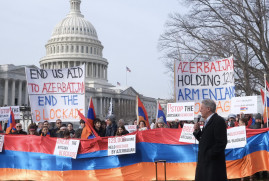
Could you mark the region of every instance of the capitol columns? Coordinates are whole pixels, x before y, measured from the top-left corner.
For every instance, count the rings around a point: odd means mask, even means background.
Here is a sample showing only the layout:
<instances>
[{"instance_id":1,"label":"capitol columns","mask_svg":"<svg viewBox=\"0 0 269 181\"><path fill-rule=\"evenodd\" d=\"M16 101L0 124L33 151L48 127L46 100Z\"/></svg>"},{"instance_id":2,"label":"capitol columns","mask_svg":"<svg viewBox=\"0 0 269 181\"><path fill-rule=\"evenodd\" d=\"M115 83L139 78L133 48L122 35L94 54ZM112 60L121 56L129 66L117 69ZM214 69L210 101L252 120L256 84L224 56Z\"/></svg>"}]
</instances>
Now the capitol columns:
<instances>
[{"instance_id":1,"label":"capitol columns","mask_svg":"<svg viewBox=\"0 0 269 181\"><path fill-rule=\"evenodd\" d=\"M21 102L22 96L22 82L23 81L19 80L19 86L18 91L19 89L18 94L18 105L21 106L22 104L22 100Z\"/></svg>"},{"instance_id":2,"label":"capitol columns","mask_svg":"<svg viewBox=\"0 0 269 181\"><path fill-rule=\"evenodd\" d=\"M5 79L5 85L4 89L5 93L4 94L4 105L8 105L8 79Z\"/></svg>"},{"instance_id":3,"label":"capitol columns","mask_svg":"<svg viewBox=\"0 0 269 181\"><path fill-rule=\"evenodd\" d=\"M28 91L27 80L25 83L25 98L24 96L25 100L24 101L25 105L29 106L28 103Z\"/></svg>"},{"instance_id":4,"label":"capitol columns","mask_svg":"<svg viewBox=\"0 0 269 181\"><path fill-rule=\"evenodd\" d=\"M15 104L15 80L12 80L12 84L11 97L11 106L14 106Z\"/></svg>"}]
</instances>

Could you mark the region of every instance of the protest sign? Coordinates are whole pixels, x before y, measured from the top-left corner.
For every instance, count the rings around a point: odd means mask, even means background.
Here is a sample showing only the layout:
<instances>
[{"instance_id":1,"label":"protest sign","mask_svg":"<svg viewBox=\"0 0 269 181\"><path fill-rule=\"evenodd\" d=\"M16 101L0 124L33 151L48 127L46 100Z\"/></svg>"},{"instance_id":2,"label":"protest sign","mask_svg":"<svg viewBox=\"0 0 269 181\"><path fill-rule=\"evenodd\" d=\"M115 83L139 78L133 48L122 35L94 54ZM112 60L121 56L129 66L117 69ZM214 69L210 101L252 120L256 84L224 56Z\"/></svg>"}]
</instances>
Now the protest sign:
<instances>
[{"instance_id":1,"label":"protest sign","mask_svg":"<svg viewBox=\"0 0 269 181\"><path fill-rule=\"evenodd\" d=\"M125 129L130 133L137 131L137 125L125 125Z\"/></svg>"},{"instance_id":2,"label":"protest sign","mask_svg":"<svg viewBox=\"0 0 269 181\"><path fill-rule=\"evenodd\" d=\"M245 147L246 143L246 127L244 126L238 126L240 127L235 127L228 129L227 130L227 138L228 142L226 146L226 149L235 148Z\"/></svg>"},{"instance_id":3,"label":"protest sign","mask_svg":"<svg viewBox=\"0 0 269 181\"><path fill-rule=\"evenodd\" d=\"M175 119L184 120L194 120L194 102L182 102L180 103L168 103L167 106L167 116L166 120L169 121L175 121Z\"/></svg>"},{"instance_id":4,"label":"protest sign","mask_svg":"<svg viewBox=\"0 0 269 181\"><path fill-rule=\"evenodd\" d=\"M127 135L129 136L124 136L118 137L108 138L108 156L116 155L131 154L136 152L136 135Z\"/></svg>"},{"instance_id":5,"label":"protest sign","mask_svg":"<svg viewBox=\"0 0 269 181\"><path fill-rule=\"evenodd\" d=\"M257 96L247 96L243 97L233 97L231 100L231 113L236 114L240 114L242 111L245 114L253 114L258 113L258 104Z\"/></svg>"},{"instance_id":6,"label":"protest sign","mask_svg":"<svg viewBox=\"0 0 269 181\"><path fill-rule=\"evenodd\" d=\"M80 142L80 140L65 139L57 138L56 147L55 145L54 154L55 155L69 157L76 159L78 149Z\"/></svg>"},{"instance_id":7,"label":"protest sign","mask_svg":"<svg viewBox=\"0 0 269 181\"><path fill-rule=\"evenodd\" d=\"M2 152L4 141L4 135L0 135L0 152Z\"/></svg>"},{"instance_id":8,"label":"protest sign","mask_svg":"<svg viewBox=\"0 0 269 181\"><path fill-rule=\"evenodd\" d=\"M60 119L63 121L79 121L78 110L83 113L85 108L85 82L84 84L85 77L84 64L83 66L64 69L40 69L26 68L26 75L28 88L28 92L30 100L32 116L34 121L36 122L48 120L52 122Z\"/></svg>"},{"instance_id":9,"label":"protest sign","mask_svg":"<svg viewBox=\"0 0 269 181\"><path fill-rule=\"evenodd\" d=\"M10 115L10 108L11 108L14 114L15 121L17 119L21 119L20 116L20 110L19 106L10 106L8 107L0 107L0 121L4 121L9 119Z\"/></svg>"},{"instance_id":10,"label":"protest sign","mask_svg":"<svg viewBox=\"0 0 269 181\"><path fill-rule=\"evenodd\" d=\"M195 62L191 62L175 61L175 87L175 98L176 102L188 102L195 101L195 114L198 115L200 111L201 105L201 101L205 99L211 99L216 101L217 109L218 114L225 117L230 113L230 98L235 97L234 74L234 70L233 59L234 58L230 57L225 59L214 61Z\"/></svg>"},{"instance_id":11,"label":"protest sign","mask_svg":"<svg viewBox=\"0 0 269 181\"><path fill-rule=\"evenodd\" d=\"M183 142L188 143L198 144L198 139L197 141L193 134L194 130L194 124L184 124L183 128L182 129L181 136L180 134L179 142Z\"/></svg>"}]
</instances>

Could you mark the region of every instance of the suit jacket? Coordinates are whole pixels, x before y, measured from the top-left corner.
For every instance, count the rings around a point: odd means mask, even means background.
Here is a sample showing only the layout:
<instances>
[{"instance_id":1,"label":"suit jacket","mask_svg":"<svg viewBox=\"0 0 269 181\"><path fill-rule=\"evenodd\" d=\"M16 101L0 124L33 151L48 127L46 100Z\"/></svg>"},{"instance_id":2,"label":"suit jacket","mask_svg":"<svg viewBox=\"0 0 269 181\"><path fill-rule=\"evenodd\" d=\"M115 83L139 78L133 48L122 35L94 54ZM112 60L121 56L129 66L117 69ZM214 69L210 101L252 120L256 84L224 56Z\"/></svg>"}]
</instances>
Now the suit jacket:
<instances>
[{"instance_id":1,"label":"suit jacket","mask_svg":"<svg viewBox=\"0 0 269 181\"><path fill-rule=\"evenodd\" d=\"M225 156L225 149L227 142L227 133L225 120L216 113L210 118L203 130L196 131L193 133L196 138L199 142L198 160L196 170L195 181L226 181L227 179L226 167Z\"/></svg>"}]
</instances>

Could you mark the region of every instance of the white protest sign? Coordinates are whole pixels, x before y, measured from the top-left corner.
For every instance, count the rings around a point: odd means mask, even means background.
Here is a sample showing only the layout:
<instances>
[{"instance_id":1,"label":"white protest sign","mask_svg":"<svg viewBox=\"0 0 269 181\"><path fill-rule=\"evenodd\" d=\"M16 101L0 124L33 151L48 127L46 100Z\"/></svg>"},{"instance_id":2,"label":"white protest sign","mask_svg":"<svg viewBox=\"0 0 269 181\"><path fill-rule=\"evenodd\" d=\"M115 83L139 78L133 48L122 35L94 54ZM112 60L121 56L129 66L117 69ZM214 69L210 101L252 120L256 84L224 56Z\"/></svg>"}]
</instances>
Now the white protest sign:
<instances>
[{"instance_id":1,"label":"white protest sign","mask_svg":"<svg viewBox=\"0 0 269 181\"><path fill-rule=\"evenodd\" d=\"M201 105L201 101L205 99L211 99L216 101L217 109L218 114L226 118L230 112L230 99L235 96L234 76L234 72L233 57L227 58L215 61L206 61L202 62L196 61L191 62L175 61L175 80L174 78L175 96L176 102L195 102L195 114L198 115L200 111Z\"/></svg>"},{"instance_id":2,"label":"white protest sign","mask_svg":"<svg viewBox=\"0 0 269 181\"><path fill-rule=\"evenodd\" d=\"M253 114L258 113L258 103L257 96L247 96L243 97L233 97L231 100L231 113L236 114L240 114L242 111L245 114Z\"/></svg>"},{"instance_id":3,"label":"white protest sign","mask_svg":"<svg viewBox=\"0 0 269 181\"><path fill-rule=\"evenodd\" d=\"M60 119L63 121L79 121L78 110L82 113L84 113L85 105L85 66L62 69L42 69L26 68L26 76L27 80L28 92L30 100L32 117L35 122L43 121L48 120L51 122Z\"/></svg>"},{"instance_id":4,"label":"white protest sign","mask_svg":"<svg viewBox=\"0 0 269 181\"><path fill-rule=\"evenodd\" d=\"M180 134L179 142L183 142L188 143L198 144L198 139L197 141L193 134L194 130L194 124L187 124L185 123L182 129L181 136Z\"/></svg>"},{"instance_id":5,"label":"white protest sign","mask_svg":"<svg viewBox=\"0 0 269 181\"><path fill-rule=\"evenodd\" d=\"M4 141L4 135L0 135L0 152L2 152Z\"/></svg>"},{"instance_id":6,"label":"white protest sign","mask_svg":"<svg viewBox=\"0 0 269 181\"><path fill-rule=\"evenodd\" d=\"M130 133L137 131L137 125L125 125L125 129Z\"/></svg>"},{"instance_id":7,"label":"white protest sign","mask_svg":"<svg viewBox=\"0 0 269 181\"><path fill-rule=\"evenodd\" d=\"M135 153L136 151L136 135L127 135L129 136L124 136L118 137L108 138L108 156L116 155L131 154Z\"/></svg>"},{"instance_id":8,"label":"white protest sign","mask_svg":"<svg viewBox=\"0 0 269 181\"><path fill-rule=\"evenodd\" d=\"M11 108L14 114L14 118L17 119L21 119L20 114L20 110L19 106L10 106L8 107L0 107L0 121L4 121L9 119L10 115L10 108Z\"/></svg>"},{"instance_id":9,"label":"white protest sign","mask_svg":"<svg viewBox=\"0 0 269 181\"><path fill-rule=\"evenodd\" d=\"M57 138L56 147L55 145L54 154L55 155L69 157L76 159L78 149L80 141L81 140L77 140L67 139Z\"/></svg>"},{"instance_id":10,"label":"white protest sign","mask_svg":"<svg viewBox=\"0 0 269 181\"><path fill-rule=\"evenodd\" d=\"M194 102L182 102L180 103L168 103L167 106L167 115L166 120L169 121L174 121L175 119L184 120L194 120Z\"/></svg>"},{"instance_id":11,"label":"white protest sign","mask_svg":"<svg viewBox=\"0 0 269 181\"><path fill-rule=\"evenodd\" d=\"M226 146L226 149L235 148L245 147L246 143L246 130L245 126L238 126L240 127L235 127L228 129L227 130L227 138L228 142Z\"/></svg>"}]
</instances>

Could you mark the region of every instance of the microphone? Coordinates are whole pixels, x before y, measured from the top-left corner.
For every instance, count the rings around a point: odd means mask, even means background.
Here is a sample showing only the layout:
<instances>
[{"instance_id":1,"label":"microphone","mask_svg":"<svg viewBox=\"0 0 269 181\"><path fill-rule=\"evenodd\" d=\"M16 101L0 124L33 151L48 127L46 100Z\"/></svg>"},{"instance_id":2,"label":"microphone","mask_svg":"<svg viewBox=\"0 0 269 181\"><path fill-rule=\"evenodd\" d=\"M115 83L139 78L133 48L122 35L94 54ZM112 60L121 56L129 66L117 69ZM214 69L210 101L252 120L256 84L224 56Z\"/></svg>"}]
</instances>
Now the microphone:
<instances>
[{"instance_id":1,"label":"microphone","mask_svg":"<svg viewBox=\"0 0 269 181\"><path fill-rule=\"evenodd\" d=\"M198 115L197 120L197 124L200 120L201 118L201 115Z\"/></svg>"}]
</instances>

